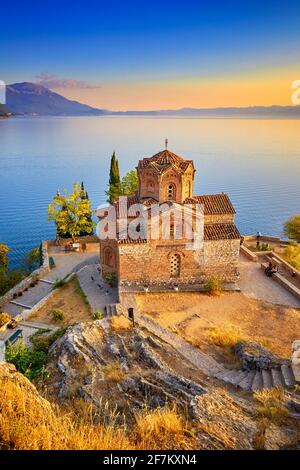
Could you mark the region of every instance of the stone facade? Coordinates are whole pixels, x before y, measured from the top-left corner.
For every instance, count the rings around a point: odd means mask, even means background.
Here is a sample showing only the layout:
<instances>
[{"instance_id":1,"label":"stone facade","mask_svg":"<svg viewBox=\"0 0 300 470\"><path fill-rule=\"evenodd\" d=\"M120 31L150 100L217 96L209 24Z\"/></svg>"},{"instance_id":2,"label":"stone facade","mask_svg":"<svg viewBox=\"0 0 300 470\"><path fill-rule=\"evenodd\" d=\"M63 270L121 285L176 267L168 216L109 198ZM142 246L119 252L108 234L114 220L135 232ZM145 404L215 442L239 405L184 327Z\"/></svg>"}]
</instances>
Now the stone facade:
<instances>
[{"instance_id":1,"label":"stone facade","mask_svg":"<svg viewBox=\"0 0 300 470\"><path fill-rule=\"evenodd\" d=\"M234 209L227 195L223 193L215 195L203 196L193 196L193 192L195 169L192 161L186 160L166 150L151 157L140 160L137 168L139 184L138 194L129 198L128 207L132 204L140 203L146 212L156 204L170 204L170 213L176 206L180 211L187 205L191 207L196 204L202 204L204 217L204 239L201 245L195 247L191 246L191 241L183 238L177 239L174 229L175 212L170 216L171 224L169 240L162 236L162 222L160 214L155 222L160 229L158 238L153 237L149 228L146 236L143 232L137 241L129 238L112 240L108 239L100 241L100 256L103 276L115 272L118 277L120 290L150 289L155 290L181 288L194 290L202 288L209 278L216 277L225 283L235 283L238 276L237 268L240 244L240 235L234 224ZM118 201L114 201L119 219L123 218L123 209L118 208Z\"/></svg>"}]
</instances>

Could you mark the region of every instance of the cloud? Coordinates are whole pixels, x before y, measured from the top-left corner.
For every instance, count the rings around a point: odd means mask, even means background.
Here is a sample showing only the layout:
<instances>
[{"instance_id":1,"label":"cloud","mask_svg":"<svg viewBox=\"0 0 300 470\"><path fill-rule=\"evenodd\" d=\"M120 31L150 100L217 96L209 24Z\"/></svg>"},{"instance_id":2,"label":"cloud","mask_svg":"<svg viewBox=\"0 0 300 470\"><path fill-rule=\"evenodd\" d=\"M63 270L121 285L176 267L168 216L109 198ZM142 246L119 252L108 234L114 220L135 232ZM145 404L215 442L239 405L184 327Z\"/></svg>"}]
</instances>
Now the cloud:
<instances>
[{"instance_id":1,"label":"cloud","mask_svg":"<svg viewBox=\"0 0 300 470\"><path fill-rule=\"evenodd\" d=\"M42 73L36 76L38 84L50 89L62 88L69 89L91 89L102 88L97 85L92 85L85 81L81 80L62 78L60 78L54 75L46 73Z\"/></svg>"}]
</instances>

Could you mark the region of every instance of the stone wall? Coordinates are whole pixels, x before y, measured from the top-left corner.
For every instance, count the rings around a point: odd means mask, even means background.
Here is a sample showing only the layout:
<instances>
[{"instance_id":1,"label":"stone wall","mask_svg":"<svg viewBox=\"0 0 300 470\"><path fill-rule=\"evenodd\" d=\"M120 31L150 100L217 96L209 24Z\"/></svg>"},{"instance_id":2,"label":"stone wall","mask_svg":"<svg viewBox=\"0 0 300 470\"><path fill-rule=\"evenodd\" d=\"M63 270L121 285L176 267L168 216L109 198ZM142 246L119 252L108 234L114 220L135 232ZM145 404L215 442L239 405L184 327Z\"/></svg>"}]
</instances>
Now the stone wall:
<instances>
[{"instance_id":1,"label":"stone wall","mask_svg":"<svg viewBox=\"0 0 300 470\"><path fill-rule=\"evenodd\" d=\"M125 244L119 246L120 253L119 268L119 274L122 286L140 285L141 286L188 285L203 284L211 277L216 277L225 282L231 283L237 281L237 266L239 254L239 240L222 240L220 241L210 241L204 243L204 248L197 250L187 250L185 244L181 241L177 243L173 241L162 243L156 242L136 244ZM177 277L171 277L171 259L174 254L180 255L180 275Z\"/></svg>"},{"instance_id":2,"label":"stone wall","mask_svg":"<svg viewBox=\"0 0 300 470\"><path fill-rule=\"evenodd\" d=\"M43 278L50 270L49 264L48 247L48 241L42 241L42 258L43 262L41 267L31 273L31 274L0 298L0 309L7 303L11 301L14 297L20 293L24 292L28 288L29 288L31 284L39 279Z\"/></svg>"}]
</instances>

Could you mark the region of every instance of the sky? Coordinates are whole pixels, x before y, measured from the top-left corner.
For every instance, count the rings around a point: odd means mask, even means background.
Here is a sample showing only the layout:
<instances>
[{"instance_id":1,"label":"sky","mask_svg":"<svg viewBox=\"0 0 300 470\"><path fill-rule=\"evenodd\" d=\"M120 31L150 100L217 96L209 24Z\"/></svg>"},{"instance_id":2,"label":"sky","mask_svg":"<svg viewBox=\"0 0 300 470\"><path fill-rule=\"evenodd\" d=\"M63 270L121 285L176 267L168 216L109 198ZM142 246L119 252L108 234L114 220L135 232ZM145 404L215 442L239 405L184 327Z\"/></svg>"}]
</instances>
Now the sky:
<instances>
[{"instance_id":1,"label":"sky","mask_svg":"<svg viewBox=\"0 0 300 470\"><path fill-rule=\"evenodd\" d=\"M212 1L178 1L174 0L130 1L91 0L81 1L33 1L27 2L16 0L0 4L0 79L8 83L28 81L40 83L65 96L96 107L114 110L132 110L173 109L187 107L245 106L256 105L291 105L291 82L300 79L300 2L292 0L285 1Z\"/></svg>"}]
</instances>

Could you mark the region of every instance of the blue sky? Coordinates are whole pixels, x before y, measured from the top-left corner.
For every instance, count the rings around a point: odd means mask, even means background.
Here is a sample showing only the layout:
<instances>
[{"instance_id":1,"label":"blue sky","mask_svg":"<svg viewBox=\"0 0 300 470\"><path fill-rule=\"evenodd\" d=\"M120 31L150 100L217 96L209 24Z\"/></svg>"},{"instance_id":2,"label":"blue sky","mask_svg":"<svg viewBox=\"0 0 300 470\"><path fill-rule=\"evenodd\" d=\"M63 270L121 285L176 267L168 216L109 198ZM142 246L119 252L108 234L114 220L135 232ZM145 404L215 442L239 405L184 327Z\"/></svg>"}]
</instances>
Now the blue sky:
<instances>
[{"instance_id":1,"label":"blue sky","mask_svg":"<svg viewBox=\"0 0 300 470\"><path fill-rule=\"evenodd\" d=\"M210 81L213 89L220 81L233 83L247 80L244 90L232 96L232 104L238 104L251 85L260 80L273 80L273 87L277 86L277 93L279 102L283 81L279 86L278 78L292 81L300 78L300 2L258 1L247 2L227 1L198 2L188 1L139 2L135 1L95 1L59 2L55 0L39 2L14 2L1 5L0 54L0 79L10 82L21 81L37 81L41 73L58 80L58 91L66 90L66 95L100 105L102 100L109 105L109 95L115 94L120 103L119 109L130 106L129 95L133 106L139 102L143 105L143 94L149 94L149 99L157 97L157 104L165 105L163 97L167 90L176 90L188 99L186 105L191 105L191 89L195 89L195 100L204 100L200 88ZM63 80L79 80L79 89L71 87ZM81 89L83 81L90 86L95 86L94 92ZM270 100L277 95L274 87ZM111 97L113 108L118 104ZM255 100L255 89L250 100ZM135 91L140 89L140 95Z\"/></svg>"}]
</instances>

